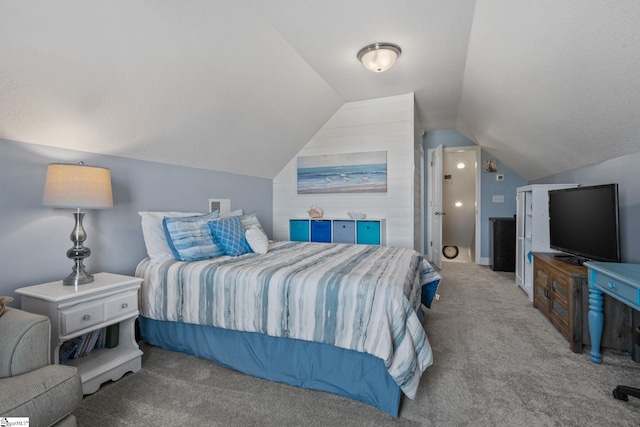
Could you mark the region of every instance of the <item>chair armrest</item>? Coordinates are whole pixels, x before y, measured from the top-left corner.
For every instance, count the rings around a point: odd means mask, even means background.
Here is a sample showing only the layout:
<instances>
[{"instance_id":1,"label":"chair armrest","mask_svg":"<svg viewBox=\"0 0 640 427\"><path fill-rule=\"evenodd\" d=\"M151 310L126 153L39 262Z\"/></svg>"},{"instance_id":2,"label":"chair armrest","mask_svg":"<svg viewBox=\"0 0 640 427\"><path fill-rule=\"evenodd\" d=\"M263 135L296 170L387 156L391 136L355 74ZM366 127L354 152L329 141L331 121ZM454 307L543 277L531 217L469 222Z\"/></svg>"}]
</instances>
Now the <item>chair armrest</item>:
<instances>
[{"instance_id":1,"label":"chair armrest","mask_svg":"<svg viewBox=\"0 0 640 427\"><path fill-rule=\"evenodd\" d=\"M51 329L48 317L8 307L6 311L0 318L0 366L0 379L22 374L48 365L50 361L50 351Z\"/></svg>"},{"instance_id":2,"label":"chair armrest","mask_svg":"<svg viewBox=\"0 0 640 427\"><path fill-rule=\"evenodd\" d=\"M52 425L74 411L79 405L82 399L82 384L80 375L75 367L60 365L49 365L42 368L20 375L8 378L0 379L0 417L29 417L30 425Z\"/></svg>"}]
</instances>

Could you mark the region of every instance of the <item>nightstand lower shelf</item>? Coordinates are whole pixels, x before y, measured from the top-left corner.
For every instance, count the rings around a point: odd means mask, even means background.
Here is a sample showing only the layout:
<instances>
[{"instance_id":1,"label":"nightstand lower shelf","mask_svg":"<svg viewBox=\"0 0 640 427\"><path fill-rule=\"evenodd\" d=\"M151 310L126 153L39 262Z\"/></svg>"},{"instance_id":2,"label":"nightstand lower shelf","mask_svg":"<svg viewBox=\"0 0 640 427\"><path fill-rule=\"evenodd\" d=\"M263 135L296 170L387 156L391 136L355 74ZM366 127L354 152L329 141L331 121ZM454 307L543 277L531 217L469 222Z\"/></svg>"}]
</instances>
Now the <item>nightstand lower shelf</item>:
<instances>
[{"instance_id":1,"label":"nightstand lower shelf","mask_svg":"<svg viewBox=\"0 0 640 427\"><path fill-rule=\"evenodd\" d=\"M95 393L99 388L101 384L109 380L113 381L117 380L128 372L138 372L141 368L141 357L143 353L140 349L135 339L134 331L135 327L135 318L129 318L120 322L119 330L118 345L113 348L109 348L95 349L89 354L79 358L66 360L63 364L76 367L81 375L84 395ZM57 355L59 345L54 351Z\"/></svg>"},{"instance_id":2,"label":"nightstand lower shelf","mask_svg":"<svg viewBox=\"0 0 640 427\"><path fill-rule=\"evenodd\" d=\"M140 349L123 348L119 346L111 349L104 349L94 350L90 355L80 358L67 361L64 365L74 366L77 368L81 376L84 395L95 393L100 387L104 383L110 380L116 381L129 372L138 372L141 368L141 357L143 353Z\"/></svg>"}]
</instances>

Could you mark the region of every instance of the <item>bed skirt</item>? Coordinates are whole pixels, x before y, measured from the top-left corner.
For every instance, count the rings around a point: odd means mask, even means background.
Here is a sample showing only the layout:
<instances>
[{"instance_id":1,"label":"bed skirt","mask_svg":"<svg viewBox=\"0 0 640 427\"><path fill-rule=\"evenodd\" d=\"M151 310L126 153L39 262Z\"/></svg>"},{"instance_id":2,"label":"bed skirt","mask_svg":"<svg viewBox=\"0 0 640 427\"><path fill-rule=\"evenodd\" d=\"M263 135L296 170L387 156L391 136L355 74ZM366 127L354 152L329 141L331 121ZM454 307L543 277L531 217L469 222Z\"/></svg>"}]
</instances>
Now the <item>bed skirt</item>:
<instances>
[{"instance_id":1,"label":"bed skirt","mask_svg":"<svg viewBox=\"0 0 640 427\"><path fill-rule=\"evenodd\" d=\"M287 338L272 337L258 333L235 331L208 326L156 320L140 316L139 321L142 340L152 345L212 360L223 366L254 376L299 387L327 392L371 405L397 418L401 399L401 389L389 374L382 360L369 354L336 347L330 345Z\"/></svg>"}]
</instances>

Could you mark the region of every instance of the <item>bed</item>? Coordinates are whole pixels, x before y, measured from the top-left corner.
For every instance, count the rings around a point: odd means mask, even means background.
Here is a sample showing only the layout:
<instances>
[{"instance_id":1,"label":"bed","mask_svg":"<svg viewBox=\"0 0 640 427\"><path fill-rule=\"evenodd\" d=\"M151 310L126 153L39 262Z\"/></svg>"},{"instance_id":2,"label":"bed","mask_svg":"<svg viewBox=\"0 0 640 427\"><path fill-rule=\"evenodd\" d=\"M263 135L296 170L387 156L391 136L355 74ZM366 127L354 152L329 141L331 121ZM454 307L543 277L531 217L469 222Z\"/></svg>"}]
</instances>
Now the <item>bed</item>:
<instances>
[{"instance_id":1,"label":"bed","mask_svg":"<svg viewBox=\"0 0 640 427\"><path fill-rule=\"evenodd\" d=\"M421 375L433 361L432 351L422 324L423 307L430 307L441 277L418 252L409 249L381 246L292 242L270 242L266 254L249 253L235 257L223 256L192 262L175 261L153 262L147 257L138 264L135 275L143 279L140 297L140 337L149 344L210 359L224 366L255 376L296 386L325 391L366 403L397 417L402 394L414 399Z\"/></svg>"}]
</instances>

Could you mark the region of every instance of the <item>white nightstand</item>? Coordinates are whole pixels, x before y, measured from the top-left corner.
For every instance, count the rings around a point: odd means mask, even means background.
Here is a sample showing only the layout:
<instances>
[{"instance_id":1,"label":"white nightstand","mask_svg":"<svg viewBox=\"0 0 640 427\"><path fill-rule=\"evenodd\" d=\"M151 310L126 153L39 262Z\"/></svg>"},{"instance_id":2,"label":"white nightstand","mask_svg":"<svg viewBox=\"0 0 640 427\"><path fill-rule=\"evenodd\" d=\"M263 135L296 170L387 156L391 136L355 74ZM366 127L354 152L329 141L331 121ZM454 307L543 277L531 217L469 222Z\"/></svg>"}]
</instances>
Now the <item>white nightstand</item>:
<instances>
[{"instance_id":1,"label":"white nightstand","mask_svg":"<svg viewBox=\"0 0 640 427\"><path fill-rule=\"evenodd\" d=\"M120 379L126 372L136 372L140 370L142 353L135 339L135 320L138 316L138 292L142 279L128 276L106 273L94 274L94 282L77 286L63 286L62 280L18 289L15 292L21 295L21 306L23 310L48 316L51 322L51 354L53 363L59 363L59 349L61 344L73 338L98 329L119 323L118 345L113 348L95 349L88 356L68 360L65 364L75 366L81 374L84 395L96 392L103 382Z\"/></svg>"}]
</instances>

